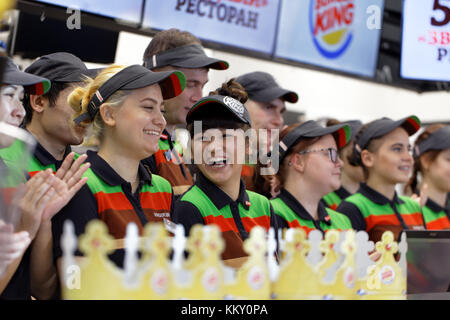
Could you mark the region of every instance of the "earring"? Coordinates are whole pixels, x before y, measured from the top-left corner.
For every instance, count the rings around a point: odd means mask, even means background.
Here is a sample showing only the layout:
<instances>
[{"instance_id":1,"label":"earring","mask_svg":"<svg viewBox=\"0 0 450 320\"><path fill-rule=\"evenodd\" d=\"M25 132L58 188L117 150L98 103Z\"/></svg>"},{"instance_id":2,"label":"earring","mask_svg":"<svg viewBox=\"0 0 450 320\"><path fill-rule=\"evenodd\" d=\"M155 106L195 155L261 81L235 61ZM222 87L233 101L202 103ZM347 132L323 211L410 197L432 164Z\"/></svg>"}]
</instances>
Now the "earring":
<instances>
[{"instance_id":1,"label":"earring","mask_svg":"<svg viewBox=\"0 0 450 320\"><path fill-rule=\"evenodd\" d=\"M288 162L288 166L291 166L293 164L290 162Z\"/></svg>"}]
</instances>

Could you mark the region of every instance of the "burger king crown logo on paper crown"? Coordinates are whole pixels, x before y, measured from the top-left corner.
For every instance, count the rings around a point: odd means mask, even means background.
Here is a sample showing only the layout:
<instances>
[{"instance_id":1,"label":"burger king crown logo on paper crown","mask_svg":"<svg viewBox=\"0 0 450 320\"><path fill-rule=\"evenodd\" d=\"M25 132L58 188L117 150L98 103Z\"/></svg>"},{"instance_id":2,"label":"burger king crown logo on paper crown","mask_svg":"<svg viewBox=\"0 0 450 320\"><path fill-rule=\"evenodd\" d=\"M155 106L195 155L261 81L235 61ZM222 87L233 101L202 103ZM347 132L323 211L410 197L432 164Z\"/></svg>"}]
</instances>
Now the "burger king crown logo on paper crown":
<instances>
[{"instance_id":1,"label":"burger king crown logo on paper crown","mask_svg":"<svg viewBox=\"0 0 450 320\"><path fill-rule=\"evenodd\" d=\"M365 232L328 230L323 240L321 232L314 230L307 237L304 229L288 229L280 239L281 254L277 261L275 233L271 228L267 234L262 227L254 227L244 244L244 249L248 254L246 261L237 269L226 266L221 259L224 243L219 228L214 225L192 227L189 238L184 237L183 226L177 225L174 237L170 237L162 223L150 223L146 225L143 236L139 237L136 225L129 223L124 243L125 251L124 268L120 269L107 258L114 250L116 241L109 235L105 224L97 219L89 223L84 234L77 241L71 221L66 221L62 242L63 253L62 262L62 294L64 299L159 299L250 299L254 300L273 299L405 299L406 285L406 239L404 235L399 247L390 231L385 232L381 241L376 244L375 249L382 257L375 262L370 261L369 254L375 248ZM84 256L75 260L74 253L78 245ZM400 246L400 263L396 262L394 256ZM189 254L187 259L184 254L186 250ZM172 259L168 258L172 250ZM142 253L139 259L138 251Z\"/></svg>"}]
</instances>

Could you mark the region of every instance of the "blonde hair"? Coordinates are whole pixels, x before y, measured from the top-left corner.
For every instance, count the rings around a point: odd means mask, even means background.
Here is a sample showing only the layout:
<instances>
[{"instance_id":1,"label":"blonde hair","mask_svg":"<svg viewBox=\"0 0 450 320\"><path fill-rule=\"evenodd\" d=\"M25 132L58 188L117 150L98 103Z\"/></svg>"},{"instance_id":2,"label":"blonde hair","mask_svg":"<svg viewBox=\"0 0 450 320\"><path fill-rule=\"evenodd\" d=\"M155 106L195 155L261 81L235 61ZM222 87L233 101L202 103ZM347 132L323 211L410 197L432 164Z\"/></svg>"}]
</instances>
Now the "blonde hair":
<instances>
[{"instance_id":1,"label":"blonde hair","mask_svg":"<svg viewBox=\"0 0 450 320\"><path fill-rule=\"evenodd\" d=\"M68 97L68 102L69 104L75 112L74 119L83 114L88 112L88 103L99 88L112 77L126 67L121 65L111 65L99 73L94 79L87 77L83 86L75 88ZM83 121L80 125L88 127L92 125L91 129L92 135L101 142L103 138L105 125L99 111L94 118ZM120 106L131 91L129 90L118 90L106 100L103 104L107 104L113 106Z\"/></svg>"}]
</instances>

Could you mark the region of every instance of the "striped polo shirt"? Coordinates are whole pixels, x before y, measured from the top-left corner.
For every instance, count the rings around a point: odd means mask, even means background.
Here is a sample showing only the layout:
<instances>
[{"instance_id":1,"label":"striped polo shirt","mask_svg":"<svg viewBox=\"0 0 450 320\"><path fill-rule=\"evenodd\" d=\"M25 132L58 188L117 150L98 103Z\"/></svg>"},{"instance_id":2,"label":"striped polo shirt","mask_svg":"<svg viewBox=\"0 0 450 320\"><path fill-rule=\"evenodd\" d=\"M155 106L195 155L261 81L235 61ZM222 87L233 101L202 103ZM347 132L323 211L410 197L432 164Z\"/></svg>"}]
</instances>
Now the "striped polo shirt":
<instances>
[{"instance_id":1,"label":"striped polo shirt","mask_svg":"<svg viewBox=\"0 0 450 320\"><path fill-rule=\"evenodd\" d=\"M183 152L181 145L175 141L173 141L169 133L165 130L164 130L159 141L159 150L152 156L141 161L144 165L148 166L151 172L161 176L168 180L172 186L175 195L181 195L191 187L194 182L191 174L185 164L182 156Z\"/></svg>"},{"instance_id":2,"label":"striped polo shirt","mask_svg":"<svg viewBox=\"0 0 450 320\"><path fill-rule=\"evenodd\" d=\"M196 182L175 204L174 210L172 216L173 222L184 225L186 235L188 235L192 226L199 224L205 225L212 224L218 225L221 230L223 238L225 242L225 248L222 254L222 259L229 259L241 257L248 255L243 251L243 241L248 238L249 233L254 226L262 226L267 230L272 226L277 229L276 221L274 219L271 206L269 200L265 197L245 189L245 185L241 179L238 199L234 201L223 191L200 173Z\"/></svg>"},{"instance_id":3,"label":"striped polo shirt","mask_svg":"<svg viewBox=\"0 0 450 320\"><path fill-rule=\"evenodd\" d=\"M247 190L254 191L255 191L254 180L255 171L255 167L252 165L248 164L244 164L242 167L241 176L245 184Z\"/></svg>"},{"instance_id":4,"label":"striped polo shirt","mask_svg":"<svg viewBox=\"0 0 450 320\"><path fill-rule=\"evenodd\" d=\"M351 193L347 191L344 187L341 186L340 188L326 195L322 198L323 203L328 207L333 210L336 210L342 201L343 200L351 195Z\"/></svg>"},{"instance_id":5,"label":"striped polo shirt","mask_svg":"<svg viewBox=\"0 0 450 320\"><path fill-rule=\"evenodd\" d=\"M399 197L396 192L392 201L370 187L366 183L361 183L358 192L345 199L338 207L336 211L343 213L350 219L355 230L363 230L367 232L370 240L376 242L380 241L383 233L388 230L393 232L396 240L398 240L402 230L412 229L413 230L420 230L425 228L424 222L419 203L408 197L402 196Z\"/></svg>"},{"instance_id":6,"label":"striped polo shirt","mask_svg":"<svg viewBox=\"0 0 450 320\"><path fill-rule=\"evenodd\" d=\"M428 198L426 204L422 207L422 211L424 219L426 224L426 228L430 230L435 230L450 229L450 213L448 208L444 208L439 205L435 202L432 199Z\"/></svg>"},{"instance_id":7,"label":"striped polo shirt","mask_svg":"<svg viewBox=\"0 0 450 320\"><path fill-rule=\"evenodd\" d=\"M66 156L72 151L69 145L66 148L62 160L58 160L53 157L38 141L36 147L28 165L26 166L28 174L32 177L39 172L50 168L55 173L59 169L63 162ZM12 145L7 148L0 149L0 157L4 160L6 164L11 163L17 163L23 160L24 154L23 155L24 149L23 144L20 140L16 140ZM74 160L80 155L75 154Z\"/></svg>"},{"instance_id":8,"label":"striped polo shirt","mask_svg":"<svg viewBox=\"0 0 450 320\"><path fill-rule=\"evenodd\" d=\"M54 258L56 259L62 255L59 243L63 229L64 221L69 218L74 223L76 236L84 233L86 225L92 220L99 219L106 223L110 234L116 239L124 239L128 223L134 222L137 226L141 235L144 227L148 222L156 222L170 219L170 214L172 207L172 190L169 182L160 176L150 174L141 163L138 170L139 184L134 194L131 189L131 184L123 179L109 164L94 151L87 151L88 157L86 161L91 164L90 168L85 172L84 176L89 178L87 182L64 208L53 218L52 223L54 242ZM110 258L120 266L123 261L123 252L118 252L116 256Z\"/></svg>"},{"instance_id":9,"label":"striped polo shirt","mask_svg":"<svg viewBox=\"0 0 450 320\"><path fill-rule=\"evenodd\" d=\"M279 224L280 228L303 228L308 235L311 230L319 230L323 233L330 229L347 230L352 228L350 220L346 216L328 208L321 202L319 202L318 209L318 220L314 220L313 218L296 198L290 193L286 189L282 188L279 195L270 201L273 207L274 213L279 216L282 220Z\"/></svg>"}]
</instances>

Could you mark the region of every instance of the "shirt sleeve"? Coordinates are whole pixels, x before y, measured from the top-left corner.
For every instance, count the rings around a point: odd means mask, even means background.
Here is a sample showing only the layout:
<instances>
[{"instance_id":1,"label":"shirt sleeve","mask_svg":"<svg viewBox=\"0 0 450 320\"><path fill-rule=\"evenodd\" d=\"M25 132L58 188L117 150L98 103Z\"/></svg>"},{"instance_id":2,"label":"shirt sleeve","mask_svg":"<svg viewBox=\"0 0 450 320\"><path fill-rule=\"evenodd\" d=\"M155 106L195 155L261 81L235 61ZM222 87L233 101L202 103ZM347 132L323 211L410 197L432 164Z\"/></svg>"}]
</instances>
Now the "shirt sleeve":
<instances>
[{"instance_id":1,"label":"shirt sleeve","mask_svg":"<svg viewBox=\"0 0 450 320\"><path fill-rule=\"evenodd\" d=\"M174 209L172 213L171 219L174 223L183 225L185 231L185 235L188 236L192 227L197 224L205 224L204 220L199 210L192 203L185 201L179 200L175 202Z\"/></svg>"},{"instance_id":2,"label":"shirt sleeve","mask_svg":"<svg viewBox=\"0 0 450 320\"><path fill-rule=\"evenodd\" d=\"M63 209L52 218L53 251L53 258L55 263L62 255L61 240L64 228L64 224L66 220L71 220L74 225L74 232L77 238L85 232L85 228L88 222L94 219L98 219L97 203L92 193L87 185L84 185ZM76 256L82 256L82 253L77 249L75 253Z\"/></svg>"},{"instance_id":3,"label":"shirt sleeve","mask_svg":"<svg viewBox=\"0 0 450 320\"><path fill-rule=\"evenodd\" d=\"M336 211L341 213L348 217L351 223L353 229L357 231L366 231L366 223L363 216L358 207L354 204L350 202L348 202L344 200L341 203L336 210Z\"/></svg>"}]
</instances>

